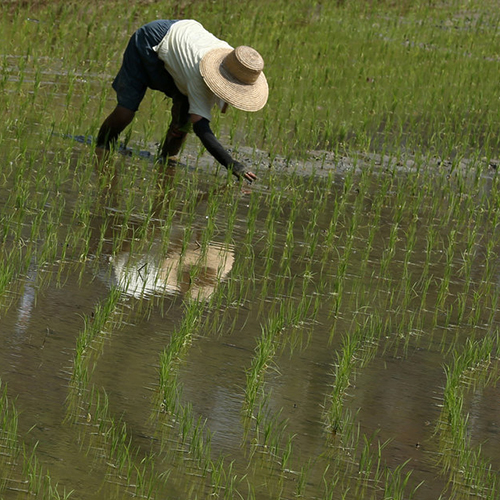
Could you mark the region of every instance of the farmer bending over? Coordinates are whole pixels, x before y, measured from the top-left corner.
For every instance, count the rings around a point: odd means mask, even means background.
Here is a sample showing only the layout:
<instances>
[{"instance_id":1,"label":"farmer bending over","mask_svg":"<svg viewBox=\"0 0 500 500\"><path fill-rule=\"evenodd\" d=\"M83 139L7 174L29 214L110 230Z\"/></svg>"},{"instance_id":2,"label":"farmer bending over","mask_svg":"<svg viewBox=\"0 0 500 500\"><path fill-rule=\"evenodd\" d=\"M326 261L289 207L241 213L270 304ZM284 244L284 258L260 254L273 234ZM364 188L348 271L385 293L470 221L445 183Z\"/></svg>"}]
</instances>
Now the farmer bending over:
<instances>
[{"instance_id":1,"label":"farmer bending over","mask_svg":"<svg viewBox=\"0 0 500 500\"><path fill-rule=\"evenodd\" d=\"M177 155L191 127L212 156L238 178L244 178L250 182L256 179L255 174L247 170L243 164L233 159L217 139L210 128L211 110L216 103L224 114L229 104L244 111L258 111L266 104L268 96L268 86L263 70L264 62L259 53L250 47L240 46L234 49L228 44L205 30L201 24L193 20L158 20L149 23L137 30L131 38L125 51L121 68L112 85L117 94L118 105L103 123L98 134L96 152L100 160L106 159L110 145L115 143L119 135L132 120L148 88L163 92L172 99L172 119L160 151L160 162Z\"/></svg>"}]
</instances>

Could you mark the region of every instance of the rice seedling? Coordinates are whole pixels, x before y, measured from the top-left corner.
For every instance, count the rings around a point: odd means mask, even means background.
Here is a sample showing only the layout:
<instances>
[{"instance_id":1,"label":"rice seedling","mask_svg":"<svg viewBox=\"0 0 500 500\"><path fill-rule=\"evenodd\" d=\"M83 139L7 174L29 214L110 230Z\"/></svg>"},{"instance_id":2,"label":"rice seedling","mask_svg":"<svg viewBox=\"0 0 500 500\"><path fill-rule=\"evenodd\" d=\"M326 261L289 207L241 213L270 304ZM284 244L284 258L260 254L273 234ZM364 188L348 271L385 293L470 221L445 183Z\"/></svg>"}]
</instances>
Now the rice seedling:
<instances>
[{"instance_id":1,"label":"rice seedling","mask_svg":"<svg viewBox=\"0 0 500 500\"><path fill-rule=\"evenodd\" d=\"M447 382L444 391L443 410L435 431L440 434L440 464L444 472L450 474L451 483L456 491L479 488L488 495L497 489L496 478L490 474L490 467L481 456L481 450L472 448L467 429L468 425L468 418L465 414L464 399L466 390L476 390L481 387L496 383L498 379L497 354L497 338L490 335L479 341L467 340L462 352L456 355L451 366L446 367Z\"/></svg>"},{"instance_id":2,"label":"rice seedling","mask_svg":"<svg viewBox=\"0 0 500 500\"><path fill-rule=\"evenodd\" d=\"M182 323L177 330L173 332L172 337L169 344L162 354L160 359L159 380L159 395L161 410L166 413L170 413L174 415L179 411L180 389L177 380L177 373L178 365L185 354L193 338L196 334L201 321L201 315L205 307L204 303L196 300L191 300L186 303L186 311Z\"/></svg>"},{"instance_id":3,"label":"rice seedling","mask_svg":"<svg viewBox=\"0 0 500 500\"><path fill-rule=\"evenodd\" d=\"M84 328L77 340L72 377L72 382L76 390L80 392L85 389L89 381L103 347L104 342L106 338L106 331L116 324L120 323L120 316L116 317L116 313L120 314L118 306L121 295L121 290L115 287L110 293L106 301L101 304L97 304L95 311L90 317L85 317L85 323Z\"/></svg>"},{"instance_id":4,"label":"rice seedling","mask_svg":"<svg viewBox=\"0 0 500 500\"><path fill-rule=\"evenodd\" d=\"M80 424L81 433L80 440L82 448L86 445L88 454L95 455L96 459L105 463L107 470L105 481L101 488L104 492L111 487L115 487L119 494L127 493L144 498L153 498L155 493L162 488L168 475L163 476L155 471L153 454L139 455L139 450L133 445L130 433L125 423L112 417L110 413L108 396L92 386L88 392L79 394L78 406L84 411L81 415L77 415L74 420L74 424Z\"/></svg>"},{"instance_id":5,"label":"rice seedling","mask_svg":"<svg viewBox=\"0 0 500 500\"><path fill-rule=\"evenodd\" d=\"M382 330L379 319L375 317L370 317L361 325L356 325L352 334L344 337L342 348L337 355L338 360L335 369L335 380L333 389L328 396L328 403L325 404L325 422L328 432L334 436L343 432L344 409L344 399L348 388L351 384L357 367L364 367L373 357L377 349L377 339L382 334Z\"/></svg>"},{"instance_id":6,"label":"rice seedling","mask_svg":"<svg viewBox=\"0 0 500 500\"><path fill-rule=\"evenodd\" d=\"M249 416L253 412L253 408L256 403L258 395L263 383L263 376L266 370L268 369L276 351L276 344L277 338L284 326L280 319L269 320L267 327L262 327L262 335L260 340L257 345L255 354L252 360L252 364L247 374L247 378L245 394L245 401Z\"/></svg>"},{"instance_id":7,"label":"rice seedling","mask_svg":"<svg viewBox=\"0 0 500 500\"><path fill-rule=\"evenodd\" d=\"M9 471L12 467L11 465L19 454L19 447L17 439L18 431L18 416L15 408L10 402L7 395L7 388L0 385L1 392L0 395L0 462L1 466L0 485L0 493L5 487L9 478Z\"/></svg>"},{"instance_id":8,"label":"rice seedling","mask_svg":"<svg viewBox=\"0 0 500 500\"><path fill-rule=\"evenodd\" d=\"M30 450L20 442L18 426L19 417L16 408L7 396L7 386L2 386L0 380L0 387L2 391L0 395L0 463L1 467L0 484L0 494L23 494L42 499L69 499L74 491L66 492L65 488L61 493L61 489L52 479L48 470L42 466L36 452L36 445Z\"/></svg>"}]
</instances>

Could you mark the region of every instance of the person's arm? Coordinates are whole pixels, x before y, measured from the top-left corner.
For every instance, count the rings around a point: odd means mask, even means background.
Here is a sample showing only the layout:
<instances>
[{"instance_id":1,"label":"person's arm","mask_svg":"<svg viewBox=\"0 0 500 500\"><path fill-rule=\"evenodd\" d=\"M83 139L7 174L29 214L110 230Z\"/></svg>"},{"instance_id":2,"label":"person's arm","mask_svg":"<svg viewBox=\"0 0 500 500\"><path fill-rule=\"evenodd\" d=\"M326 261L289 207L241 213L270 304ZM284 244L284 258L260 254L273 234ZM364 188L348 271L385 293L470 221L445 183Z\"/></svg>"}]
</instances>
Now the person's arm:
<instances>
[{"instance_id":1,"label":"person's arm","mask_svg":"<svg viewBox=\"0 0 500 500\"><path fill-rule=\"evenodd\" d=\"M233 159L230 155L217 139L210 128L210 122L205 118L193 114L190 119L193 124L193 130L209 153L221 164L229 170L234 175L239 179L242 178L246 179L250 183L257 179L256 175L246 169L245 165Z\"/></svg>"}]
</instances>

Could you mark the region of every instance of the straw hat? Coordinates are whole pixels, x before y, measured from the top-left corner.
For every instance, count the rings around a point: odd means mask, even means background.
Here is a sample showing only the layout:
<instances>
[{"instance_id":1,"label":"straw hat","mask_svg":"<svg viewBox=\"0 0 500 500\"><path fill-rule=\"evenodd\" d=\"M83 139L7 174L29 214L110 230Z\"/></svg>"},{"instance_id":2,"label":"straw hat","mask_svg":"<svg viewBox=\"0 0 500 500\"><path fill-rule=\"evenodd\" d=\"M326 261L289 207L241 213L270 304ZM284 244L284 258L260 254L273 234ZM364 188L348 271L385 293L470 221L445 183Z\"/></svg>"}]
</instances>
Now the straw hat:
<instances>
[{"instance_id":1,"label":"straw hat","mask_svg":"<svg viewBox=\"0 0 500 500\"><path fill-rule=\"evenodd\" d=\"M253 48L246 46L239 46L234 49L226 48L213 49L206 53L200 63L200 72L206 84L215 95L234 107L244 111L257 111L264 107L268 98L268 84L263 72L264 62L260 54Z\"/></svg>"}]
</instances>

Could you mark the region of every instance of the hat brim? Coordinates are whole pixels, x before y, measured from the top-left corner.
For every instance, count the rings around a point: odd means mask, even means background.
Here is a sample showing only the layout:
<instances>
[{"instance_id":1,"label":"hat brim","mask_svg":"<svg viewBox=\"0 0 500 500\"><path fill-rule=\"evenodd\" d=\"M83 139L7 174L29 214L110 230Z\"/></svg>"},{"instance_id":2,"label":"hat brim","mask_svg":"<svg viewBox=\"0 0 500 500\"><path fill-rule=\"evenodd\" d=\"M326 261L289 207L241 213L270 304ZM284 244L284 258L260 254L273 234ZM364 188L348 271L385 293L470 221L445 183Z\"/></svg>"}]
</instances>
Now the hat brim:
<instances>
[{"instance_id":1,"label":"hat brim","mask_svg":"<svg viewBox=\"0 0 500 500\"><path fill-rule=\"evenodd\" d=\"M269 92L267 80L264 73L260 73L256 81L251 84L245 84L239 81L226 71L222 65L224 58L234 49L224 48L217 48L209 51L202 59L200 63L200 72L206 84L215 95L232 106L240 110L253 112L262 109L265 105L267 101Z\"/></svg>"}]
</instances>

